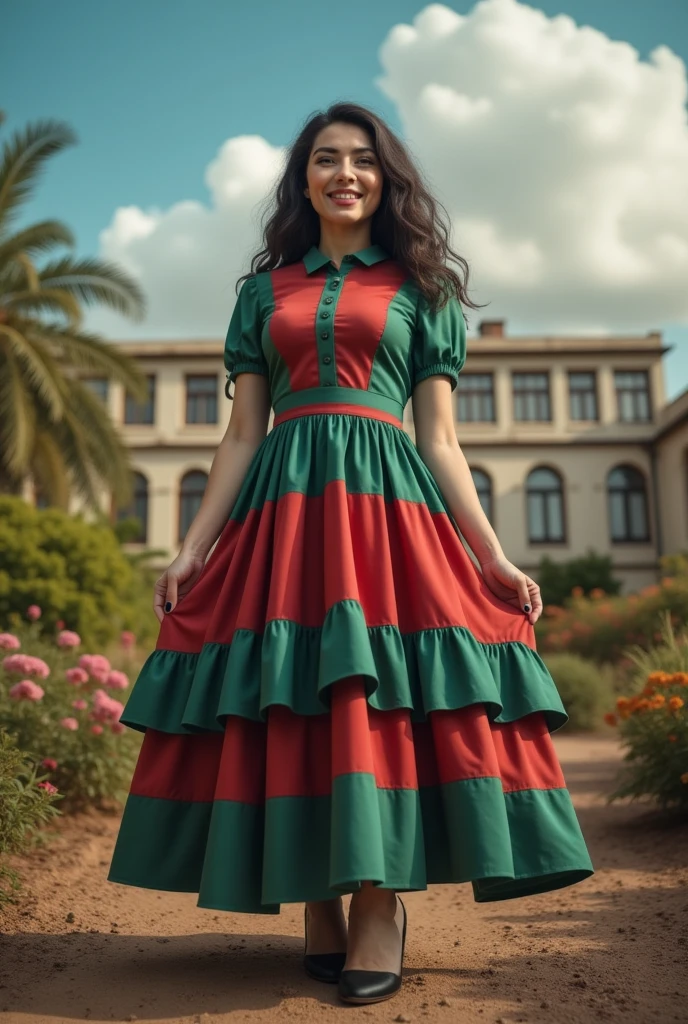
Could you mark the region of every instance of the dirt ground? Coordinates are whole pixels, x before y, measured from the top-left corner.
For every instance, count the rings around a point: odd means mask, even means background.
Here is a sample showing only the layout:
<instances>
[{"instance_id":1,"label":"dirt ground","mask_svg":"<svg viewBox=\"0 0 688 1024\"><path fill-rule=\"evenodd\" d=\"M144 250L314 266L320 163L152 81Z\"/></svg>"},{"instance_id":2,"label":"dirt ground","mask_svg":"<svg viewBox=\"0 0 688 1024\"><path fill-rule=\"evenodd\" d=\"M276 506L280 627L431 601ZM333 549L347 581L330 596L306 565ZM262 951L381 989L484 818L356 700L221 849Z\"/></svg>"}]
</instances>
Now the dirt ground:
<instances>
[{"instance_id":1,"label":"dirt ground","mask_svg":"<svg viewBox=\"0 0 688 1024\"><path fill-rule=\"evenodd\" d=\"M336 988L311 981L301 970L303 906L289 904L278 917L225 914L196 908L194 895L152 892L108 883L105 878L118 821L112 817L92 815L61 823L58 839L46 850L33 852L28 861L26 899L0 917L0 1019L8 1024L44 1024L77 1020L222 1024L226 1022L333 1022L350 1019L461 1024L475 1022L582 1024L597 1020L644 1024L688 1020L688 822L677 823L643 805L604 803L622 754L614 738L555 734L554 739L596 871L589 880L555 892L484 905L474 903L470 885L441 885L405 897L409 921L403 989L393 1000L372 1006L350 1007L337 1003Z\"/></svg>"}]
</instances>

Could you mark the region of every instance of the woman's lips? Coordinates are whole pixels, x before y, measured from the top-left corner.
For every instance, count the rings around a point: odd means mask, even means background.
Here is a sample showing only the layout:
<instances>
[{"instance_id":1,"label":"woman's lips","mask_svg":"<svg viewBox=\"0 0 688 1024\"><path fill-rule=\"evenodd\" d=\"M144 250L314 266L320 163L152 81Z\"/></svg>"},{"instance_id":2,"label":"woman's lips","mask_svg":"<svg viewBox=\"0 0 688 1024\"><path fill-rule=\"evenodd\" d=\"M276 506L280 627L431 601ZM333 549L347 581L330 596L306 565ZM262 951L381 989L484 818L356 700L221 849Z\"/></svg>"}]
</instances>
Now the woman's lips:
<instances>
[{"instance_id":1,"label":"woman's lips","mask_svg":"<svg viewBox=\"0 0 688 1024\"><path fill-rule=\"evenodd\" d=\"M351 206L358 202L361 197L360 196L344 198L332 195L327 196L335 205L342 206Z\"/></svg>"}]
</instances>

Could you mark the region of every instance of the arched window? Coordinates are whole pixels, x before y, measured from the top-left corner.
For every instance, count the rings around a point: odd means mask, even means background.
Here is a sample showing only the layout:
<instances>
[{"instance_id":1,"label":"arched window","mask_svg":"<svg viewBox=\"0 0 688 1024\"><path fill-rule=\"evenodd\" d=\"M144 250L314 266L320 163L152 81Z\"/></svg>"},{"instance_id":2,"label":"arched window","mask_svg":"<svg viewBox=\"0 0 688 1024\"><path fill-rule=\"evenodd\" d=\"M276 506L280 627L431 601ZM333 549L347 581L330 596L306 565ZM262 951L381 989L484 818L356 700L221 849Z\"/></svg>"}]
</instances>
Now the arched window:
<instances>
[{"instance_id":1,"label":"arched window","mask_svg":"<svg viewBox=\"0 0 688 1024\"><path fill-rule=\"evenodd\" d=\"M528 536L531 543L550 543L565 542L563 487L560 475L549 467L538 467L531 471L527 479L527 504Z\"/></svg>"},{"instance_id":2,"label":"arched window","mask_svg":"<svg viewBox=\"0 0 688 1024\"><path fill-rule=\"evenodd\" d=\"M649 523L645 480L643 474L633 466L619 464L608 473L607 482L610 534L612 542L636 542L649 541Z\"/></svg>"},{"instance_id":3,"label":"arched window","mask_svg":"<svg viewBox=\"0 0 688 1024\"><path fill-rule=\"evenodd\" d=\"M493 506L492 483L490 476L481 469L471 468L470 470L482 508L491 524L493 524Z\"/></svg>"},{"instance_id":4,"label":"arched window","mask_svg":"<svg viewBox=\"0 0 688 1024\"><path fill-rule=\"evenodd\" d=\"M140 472L136 471L132 474L133 480L133 496L130 505L117 510L117 521L125 519L134 518L138 520L140 525L139 532L135 537L131 538L131 542L146 543L148 534L148 479Z\"/></svg>"},{"instance_id":5,"label":"arched window","mask_svg":"<svg viewBox=\"0 0 688 1024\"><path fill-rule=\"evenodd\" d=\"M180 486L179 523L179 543L183 542L190 526L199 509L206 487L208 476L204 471L194 470L186 473L182 478Z\"/></svg>"}]
</instances>

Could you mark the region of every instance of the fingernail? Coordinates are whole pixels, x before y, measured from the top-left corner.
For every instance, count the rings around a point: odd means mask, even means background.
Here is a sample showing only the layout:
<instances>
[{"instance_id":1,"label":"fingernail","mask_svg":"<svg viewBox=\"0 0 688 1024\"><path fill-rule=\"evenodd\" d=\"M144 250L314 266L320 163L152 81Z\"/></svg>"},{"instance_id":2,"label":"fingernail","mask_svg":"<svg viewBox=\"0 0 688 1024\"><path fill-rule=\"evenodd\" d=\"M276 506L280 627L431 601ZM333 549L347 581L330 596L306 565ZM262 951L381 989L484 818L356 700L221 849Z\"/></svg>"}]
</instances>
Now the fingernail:
<instances>
[{"instance_id":1,"label":"fingernail","mask_svg":"<svg viewBox=\"0 0 688 1024\"><path fill-rule=\"evenodd\" d=\"M529 604L525 604L524 607L524 612L529 613L531 609Z\"/></svg>"},{"instance_id":2,"label":"fingernail","mask_svg":"<svg viewBox=\"0 0 688 1024\"><path fill-rule=\"evenodd\" d=\"M171 602L168 601L165 605L165 611L168 612L171 610L172 606Z\"/></svg>"}]
</instances>

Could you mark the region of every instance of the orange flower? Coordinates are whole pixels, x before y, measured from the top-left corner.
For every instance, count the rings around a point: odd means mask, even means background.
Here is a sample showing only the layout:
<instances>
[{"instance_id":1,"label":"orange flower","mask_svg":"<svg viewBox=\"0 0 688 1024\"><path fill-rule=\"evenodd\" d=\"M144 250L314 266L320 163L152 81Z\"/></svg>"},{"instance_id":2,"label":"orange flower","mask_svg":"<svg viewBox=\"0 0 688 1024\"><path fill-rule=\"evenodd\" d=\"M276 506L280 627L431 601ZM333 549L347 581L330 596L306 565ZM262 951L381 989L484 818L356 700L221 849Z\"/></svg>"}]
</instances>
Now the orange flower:
<instances>
[{"instance_id":1,"label":"orange flower","mask_svg":"<svg viewBox=\"0 0 688 1024\"><path fill-rule=\"evenodd\" d=\"M628 698L622 696L617 698L616 705L618 710L627 708L630 702Z\"/></svg>"},{"instance_id":2,"label":"orange flower","mask_svg":"<svg viewBox=\"0 0 688 1024\"><path fill-rule=\"evenodd\" d=\"M661 586L665 587L669 587L673 585L674 579L673 577L663 577L661 580Z\"/></svg>"},{"instance_id":3,"label":"orange flower","mask_svg":"<svg viewBox=\"0 0 688 1024\"><path fill-rule=\"evenodd\" d=\"M678 737L674 734L669 734L667 738L669 742L676 742Z\"/></svg>"},{"instance_id":4,"label":"orange flower","mask_svg":"<svg viewBox=\"0 0 688 1024\"><path fill-rule=\"evenodd\" d=\"M654 596L660 592L660 587L657 585L651 585L641 589L640 594L645 597L649 597Z\"/></svg>"},{"instance_id":5,"label":"orange flower","mask_svg":"<svg viewBox=\"0 0 688 1024\"><path fill-rule=\"evenodd\" d=\"M649 700L645 698L642 698L637 701L633 710L639 712L647 710L651 706Z\"/></svg>"},{"instance_id":6,"label":"orange flower","mask_svg":"<svg viewBox=\"0 0 688 1024\"><path fill-rule=\"evenodd\" d=\"M605 592L602 588L596 587L590 591L589 597L594 600L598 600L605 596Z\"/></svg>"},{"instance_id":7,"label":"orange flower","mask_svg":"<svg viewBox=\"0 0 688 1024\"><path fill-rule=\"evenodd\" d=\"M647 680L648 684L661 685L665 683L670 677L669 674L663 671L656 671L648 674Z\"/></svg>"},{"instance_id":8,"label":"orange flower","mask_svg":"<svg viewBox=\"0 0 688 1024\"><path fill-rule=\"evenodd\" d=\"M604 715L604 719L605 723L611 726L615 726L617 723L617 717L613 712L609 712Z\"/></svg>"},{"instance_id":9,"label":"orange flower","mask_svg":"<svg viewBox=\"0 0 688 1024\"><path fill-rule=\"evenodd\" d=\"M655 709L663 707L665 704L666 698L661 694L656 694L652 699L651 704L651 708Z\"/></svg>"},{"instance_id":10,"label":"orange flower","mask_svg":"<svg viewBox=\"0 0 688 1024\"><path fill-rule=\"evenodd\" d=\"M684 706L684 700L679 696L671 696L668 702L669 708L672 710L677 710Z\"/></svg>"},{"instance_id":11,"label":"orange flower","mask_svg":"<svg viewBox=\"0 0 688 1024\"><path fill-rule=\"evenodd\" d=\"M684 672L677 672L670 676L668 682L672 684L684 685L688 685L688 673Z\"/></svg>"},{"instance_id":12,"label":"orange flower","mask_svg":"<svg viewBox=\"0 0 688 1024\"><path fill-rule=\"evenodd\" d=\"M578 585L573 587L571 591L571 595L575 598L579 598L583 596L584 591L582 587Z\"/></svg>"},{"instance_id":13,"label":"orange flower","mask_svg":"<svg viewBox=\"0 0 688 1024\"><path fill-rule=\"evenodd\" d=\"M686 784L688 784L688 772L681 774L680 779L681 783Z\"/></svg>"}]
</instances>

